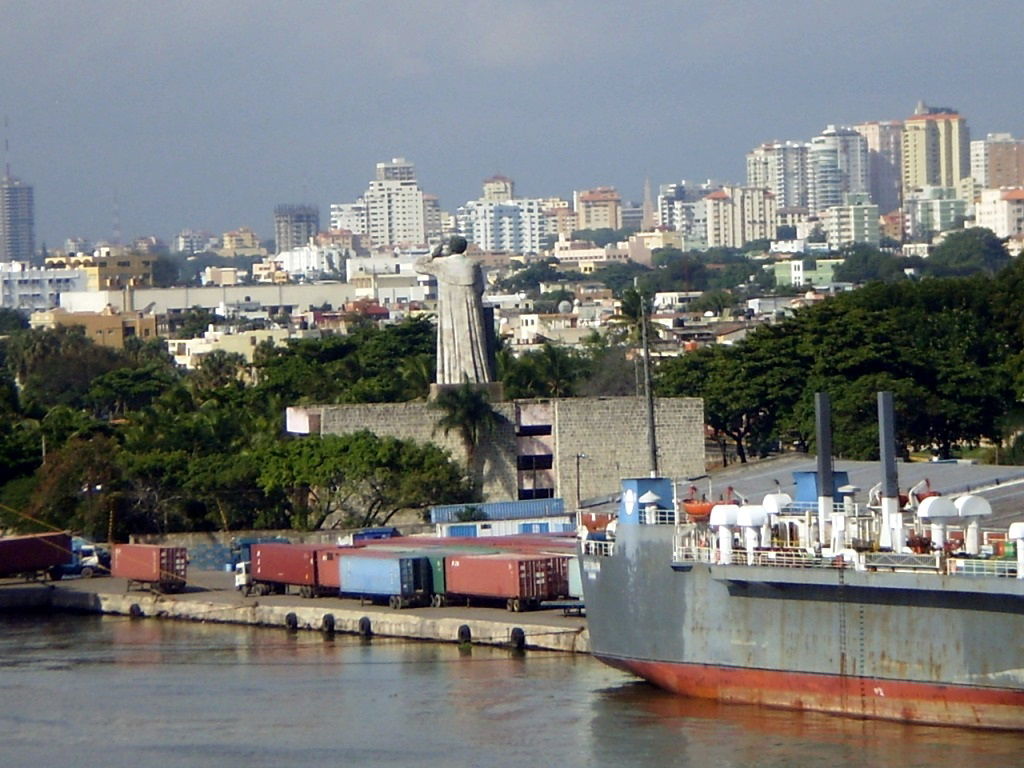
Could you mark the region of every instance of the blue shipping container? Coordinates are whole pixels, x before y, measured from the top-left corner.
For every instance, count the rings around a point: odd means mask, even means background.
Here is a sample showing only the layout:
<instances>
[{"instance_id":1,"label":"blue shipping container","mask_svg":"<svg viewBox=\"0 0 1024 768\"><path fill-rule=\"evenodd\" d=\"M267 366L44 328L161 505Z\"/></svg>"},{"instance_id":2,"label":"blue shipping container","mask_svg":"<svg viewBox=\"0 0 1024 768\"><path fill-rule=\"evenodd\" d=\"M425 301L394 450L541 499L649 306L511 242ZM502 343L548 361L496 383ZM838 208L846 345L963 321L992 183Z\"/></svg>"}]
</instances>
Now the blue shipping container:
<instances>
[{"instance_id":1,"label":"blue shipping container","mask_svg":"<svg viewBox=\"0 0 1024 768\"><path fill-rule=\"evenodd\" d=\"M448 530L448 536L455 537L476 537L478 534L478 529L475 524L469 523L471 524L453 525Z\"/></svg>"},{"instance_id":2,"label":"blue shipping container","mask_svg":"<svg viewBox=\"0 0 1024 768\"><path fill-rule=\"evenodd\" d=\"M372 557L349 555L342 555L339 560L340 593L344 594L377 597L399 596L405 598L427 597L432 593L432 567L427 557Z\"/></svg>"},{"instance_id":3,"label":"blue shipping container","mask_svg":"<svg viewBox=\"0 0 1024 768\"><path fill-rule=\"evenodd\" d=\"M519 533L528 534L549 533L549 527L548 523L521 523L519 526Z\"/></svg>"}]
</instances>

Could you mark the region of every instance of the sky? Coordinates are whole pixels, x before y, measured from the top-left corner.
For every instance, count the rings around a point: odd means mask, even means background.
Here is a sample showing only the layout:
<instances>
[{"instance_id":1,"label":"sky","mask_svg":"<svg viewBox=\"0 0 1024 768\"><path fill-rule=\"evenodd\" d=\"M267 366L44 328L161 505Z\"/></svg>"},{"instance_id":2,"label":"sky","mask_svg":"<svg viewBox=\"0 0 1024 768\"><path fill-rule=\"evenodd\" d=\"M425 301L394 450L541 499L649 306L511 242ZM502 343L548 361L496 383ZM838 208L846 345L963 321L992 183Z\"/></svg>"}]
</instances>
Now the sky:
<instances>
[{"instance_id":1,"label":"sky","mask_svg":"<svg viewBox=\"0 0 1024 768\"><path fill-rule=\"evenodd\" d=\"M68 236L110 240L117 224L124 240L151 234L168 241L183 228L219 233L246 225L271 238L275 204L316 203L325 229L331 202L352 202L365 190L378 162L401 156L416 164L420 185L448 210L481 195L481 181L497 173L513 178L520 197L563 196L598 185L614 185L625 199L640 201L647 177L654 186L683 179L744 182L746 153L765 140L807 140L829 125L906 118L919 100L960 110L976 139L991 131L1024 136L1019 0L934 1L893 0L675 0L482 0L250 1L0 0L0 112L11 173L35 187L36 242L59 248Z\"/></svg>"}]
</instances>

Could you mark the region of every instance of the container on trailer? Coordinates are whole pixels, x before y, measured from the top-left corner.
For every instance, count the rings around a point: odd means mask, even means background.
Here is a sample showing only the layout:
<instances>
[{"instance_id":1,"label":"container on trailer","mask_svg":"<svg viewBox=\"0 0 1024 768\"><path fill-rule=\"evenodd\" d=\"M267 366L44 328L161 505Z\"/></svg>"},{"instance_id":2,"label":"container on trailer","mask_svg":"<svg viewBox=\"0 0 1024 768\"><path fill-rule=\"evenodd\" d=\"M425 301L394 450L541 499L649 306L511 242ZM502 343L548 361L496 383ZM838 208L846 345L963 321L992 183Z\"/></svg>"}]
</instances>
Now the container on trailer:
<instances>
[{"instance_id":1,"label":"container on trailer","mask_svg":"<svg viewBox=\"0 0 1024 768\"><path fill-rule=\"evenodd\" d=\"M111 576L128 579L129 584L134 583L154 585L162 591L169 592L181 591L186 584L188 559L187 549L183 547L171 547L158 545L136 544L119 544L114 546L111 567Z\"/></svg>"},{"instance_id":2,"label":"container on trailer","mask_svg":"<svg viewBox=\"0 0 1024 768\"><path fill-rule=\"evenodd\" d=\"M316 582L316 558L314 549L304 545L267 542L252 545L252 577L254 582L265 582L301 586L313 586Z\"/></svg>"},{"instance_id":3,"label":"container on trailer","mask_svg":"<svg viewBox=\"0 0 1024 768\"><path fill-rule=\"evenodd\" d=\"M53 532L0 538L0 577L19 575L35 575L70 563L72 559L72 545L71 536L65 532Z\"/></svg>"},{"instance_id":4,"label":"container on trailer","mask_svg":"<svg viewBox=\"0 0 1024 768\"><path fill-rule=\"evenodd\" d=\"M404 553L365 550L341 552L339 568L340 594L374 599L387 597L392 608L428 602L433 592L431 562L426 556L408 556Z\"/></svg>"},{"instance_id":5,"label":"container on trailer","mask_svg":"<svg viewBox=\"0 0 1024 768\"><path fill-rule=\"evenodd\" d=\"M505 601L508 610L520 610L538 606L541 601L555 599L568 593L567 570L563 558L556 556L510 554L453 556L446 559L446 589L449 597L455 595Z\"/></svg>"}]
</instances>

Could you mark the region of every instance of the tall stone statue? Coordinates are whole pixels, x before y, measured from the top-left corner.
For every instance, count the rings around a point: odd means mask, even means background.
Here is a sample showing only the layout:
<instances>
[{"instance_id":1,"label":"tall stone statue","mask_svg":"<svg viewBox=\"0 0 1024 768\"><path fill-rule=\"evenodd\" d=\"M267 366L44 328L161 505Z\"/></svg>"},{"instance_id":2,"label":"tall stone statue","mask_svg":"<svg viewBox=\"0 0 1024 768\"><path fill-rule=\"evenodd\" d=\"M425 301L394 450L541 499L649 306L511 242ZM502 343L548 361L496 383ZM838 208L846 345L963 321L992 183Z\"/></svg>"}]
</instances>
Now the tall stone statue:
<instances>
[{"instance_id":1,"label":"tall stone statue","mask_svg":"<svg viewBox=\"0 0 1024 768\"><path fill-rule=\"evenodd\" d=\"M482 273L479 264L465 253L468 243L462 236L452 236L446 244L438 245L432 253L417 260L415 267L417 272L435 276L438 284L437 385L492 382L488 363L486 327L484 321L481 297L484 289Z\"/></svg>"}]
</instances>

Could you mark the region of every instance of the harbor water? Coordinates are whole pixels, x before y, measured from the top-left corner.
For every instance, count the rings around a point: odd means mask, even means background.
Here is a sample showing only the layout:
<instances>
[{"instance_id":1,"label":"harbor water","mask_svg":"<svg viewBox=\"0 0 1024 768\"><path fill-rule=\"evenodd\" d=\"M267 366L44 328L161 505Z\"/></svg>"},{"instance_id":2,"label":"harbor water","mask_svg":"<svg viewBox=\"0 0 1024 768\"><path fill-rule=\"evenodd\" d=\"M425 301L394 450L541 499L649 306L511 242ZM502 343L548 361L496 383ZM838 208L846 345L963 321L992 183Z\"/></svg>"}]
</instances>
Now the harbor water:
<instances>
[{"instance_id":1,"label":"harbor water","mask_svg":"<svg viewBox=\"0 0 1024 768\"><path fill-rule=\"evenodd\" d=\"M433 766L736 766L969 766L974 767L1024 765L1024 735L853 720L822 715L693 701L671 696L608 668L586 656L414 642L286 632L282 630L126 618L34 614L0 614L0 764L5 768L38 768L45 765L94 765L114 768L143 766L311 766L316 765Z\"/></svg>"}]
</instances>

